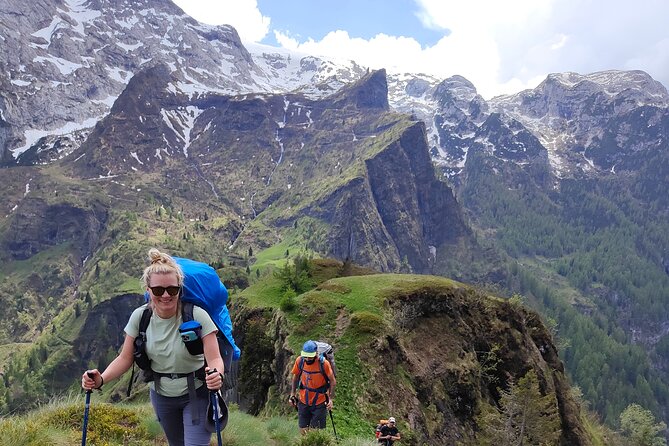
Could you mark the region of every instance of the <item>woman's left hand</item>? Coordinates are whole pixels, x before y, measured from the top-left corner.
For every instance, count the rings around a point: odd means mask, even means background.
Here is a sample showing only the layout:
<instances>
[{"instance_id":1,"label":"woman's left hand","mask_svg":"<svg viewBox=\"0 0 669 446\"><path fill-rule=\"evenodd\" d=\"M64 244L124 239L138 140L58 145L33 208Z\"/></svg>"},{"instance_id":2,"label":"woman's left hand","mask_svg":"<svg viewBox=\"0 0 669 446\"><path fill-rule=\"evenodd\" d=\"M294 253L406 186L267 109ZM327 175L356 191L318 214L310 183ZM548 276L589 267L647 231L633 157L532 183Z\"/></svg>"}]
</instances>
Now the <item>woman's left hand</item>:
<instances>
[{"instance_id":1,"label":"woman's left hand","mask_svg":"<svg viewBox=\"0 0 669 446\"><path fill-rule=\"evenodd\" d=\"M206 384L208 389L215 391L221 389L223 384L223 374L219 372L214 368L205 367L206 377Z\"/></svg>"}]
</instances>

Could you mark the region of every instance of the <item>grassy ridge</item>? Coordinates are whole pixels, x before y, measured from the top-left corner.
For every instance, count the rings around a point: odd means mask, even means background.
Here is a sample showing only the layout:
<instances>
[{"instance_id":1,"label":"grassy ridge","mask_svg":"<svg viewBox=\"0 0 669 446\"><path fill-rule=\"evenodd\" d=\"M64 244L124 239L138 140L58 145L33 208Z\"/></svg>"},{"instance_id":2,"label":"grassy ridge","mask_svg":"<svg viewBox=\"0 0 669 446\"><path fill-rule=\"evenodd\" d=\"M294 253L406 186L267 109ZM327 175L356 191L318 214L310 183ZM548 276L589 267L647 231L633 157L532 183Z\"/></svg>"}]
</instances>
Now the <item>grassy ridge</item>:
<instances>
[{"instance_id":1,"label":"grassy ridge","mask_svg":"<svg viewBox=\"0 0 669 446\"><path fill-rule=\"evenodd\" d=\"M72 394L58 400L54 400L35 411L24 415L0 419L0 446L70 446L81 442L84 411L84 394ZM157 421L150 403L130 404L111 404L98 402L95 393L91 399L87 437L87 444L94 446L120 446L124 445L147 446L161 446L168 444ZM260 418L251 416L238 411L232 405L228 426L222 433L223 446L260 446L304 445L308 439L299 437L296 420L282 417ZM338 444L345 446L370 446L374 444L369 434L367 438L357 437L345 439ZM320 445L335 444L329 428L325 433L326 441L320 440L307 444ZM216 444L216 438L213 434L211 445Z\"/></svg>"},{"instance_id":2,"label":"grassy ridge","mask_svg":"<svg viewBox=\"0 0 669 446\"><path fill-rule=\"evenodd\" d=\"M373 379L372 373L360 354L363 350L369 354L373 341L391 333L393 329L390 320L392 316L386 300L396 294L404 294L421 289L439 289L463 286L451 280L434 276L391 274L377 274L332 278L341 267L341 263L331 264L320 260L311 263L321 267L313 275L325 280L312 289L296 297L296 308L285 313L289 334L286 340L288 348L294 352L293 361L306 339L324 340L334 345L338 372L334 414L338 433L345 438L369 435L379 418L384 418L389 410L387 403L369 398L365 390ZM240 294L251 308L269 308L279 312L284 289L279 278L266 274L262 280L257 282ZM276 400L270 404L279 405L283 403L281 395L277 395Z\"/></svg>"}]
</instances>

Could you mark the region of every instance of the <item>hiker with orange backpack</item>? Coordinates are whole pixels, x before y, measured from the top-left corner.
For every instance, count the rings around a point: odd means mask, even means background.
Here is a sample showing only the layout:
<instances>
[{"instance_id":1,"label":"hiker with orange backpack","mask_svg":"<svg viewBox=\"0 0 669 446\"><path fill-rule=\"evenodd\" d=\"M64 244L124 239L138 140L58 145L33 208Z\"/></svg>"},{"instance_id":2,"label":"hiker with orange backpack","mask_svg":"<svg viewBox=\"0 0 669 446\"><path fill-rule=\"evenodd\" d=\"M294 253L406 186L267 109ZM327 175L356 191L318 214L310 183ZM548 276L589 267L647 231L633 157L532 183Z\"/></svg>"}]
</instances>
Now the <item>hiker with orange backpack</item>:
<instances>
[{"instance_id":1,"label":"hiker with orange backpack","mask_svg":"<svg viewBox=\"0 0 669 446\"><path fill-rule=\"evenodd\" d=\"M400 440L401 437L398 429L396 426L396 421L394 417L389 417L386 424L381 423L380 427L377 427L377 434L378 442L384 446L392 446L394 442Z\"/></svg>"},{"instance_id":2,"label":"hiker with orange backpack","mask_svg":"<svg viewBox=\"0 0 669 446\"><path fill-rule=\"evenodd\" d=\"M300 356L296 359L291 372L293 376L289 403L297 407L298 413L298 426L303 435L311 428L322 429L326 427L327 412L332 410L336 380L331 366L328 360L318 354L318 346L315 341L309 340L304 343Z\"/></svg>"}]
</instances>

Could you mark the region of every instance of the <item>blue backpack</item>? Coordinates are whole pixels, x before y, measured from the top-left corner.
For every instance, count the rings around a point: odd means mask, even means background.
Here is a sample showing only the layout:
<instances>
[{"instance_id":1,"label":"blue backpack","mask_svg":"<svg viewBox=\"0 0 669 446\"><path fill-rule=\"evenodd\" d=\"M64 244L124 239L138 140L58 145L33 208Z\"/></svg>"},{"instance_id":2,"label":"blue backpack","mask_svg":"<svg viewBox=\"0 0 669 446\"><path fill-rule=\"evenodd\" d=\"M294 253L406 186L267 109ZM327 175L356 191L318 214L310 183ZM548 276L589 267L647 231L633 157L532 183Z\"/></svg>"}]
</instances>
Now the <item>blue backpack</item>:
<instances>
[{"instance_id":1,"label":"blue backpack","mask_svg":"<svg viewBox=\"0 0 669 446\"><path fill-rule=\"evenodd\" d=\"M183 287L182 301L191 303L205 310L218 328L219 345L226 370L230 370L230 361L239 359L241 352L235 343L232 332L233 328L227 305L228 293L226 288L212 267L204 263L184 258L174 257L175 261L181 268L185 276Z\"/></svg>"}]
</instances>

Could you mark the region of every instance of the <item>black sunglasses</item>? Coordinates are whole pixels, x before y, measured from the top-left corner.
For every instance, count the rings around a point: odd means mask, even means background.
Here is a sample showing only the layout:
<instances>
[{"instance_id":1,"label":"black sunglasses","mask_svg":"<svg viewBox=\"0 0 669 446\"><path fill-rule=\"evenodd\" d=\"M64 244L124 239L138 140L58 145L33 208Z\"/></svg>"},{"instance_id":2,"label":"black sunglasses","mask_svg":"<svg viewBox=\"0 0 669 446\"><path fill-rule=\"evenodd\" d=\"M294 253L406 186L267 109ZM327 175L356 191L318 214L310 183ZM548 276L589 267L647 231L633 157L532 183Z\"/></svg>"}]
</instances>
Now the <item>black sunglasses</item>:
<instances>
[{"instance_id":1,"label":"black sunglasses","mask_svg":"<svg viewBox=\"0 0 669 446\"><path fill-rule=\"evenodd\" d=\"M166 290L168 294L173 297L178 295L182 287L178 286L170 286L166 287L160 286L155 286L153 287L149 287L149 288L153 294L155 296L159 297L163 295Z\"/></svg>"}]
</instances>

